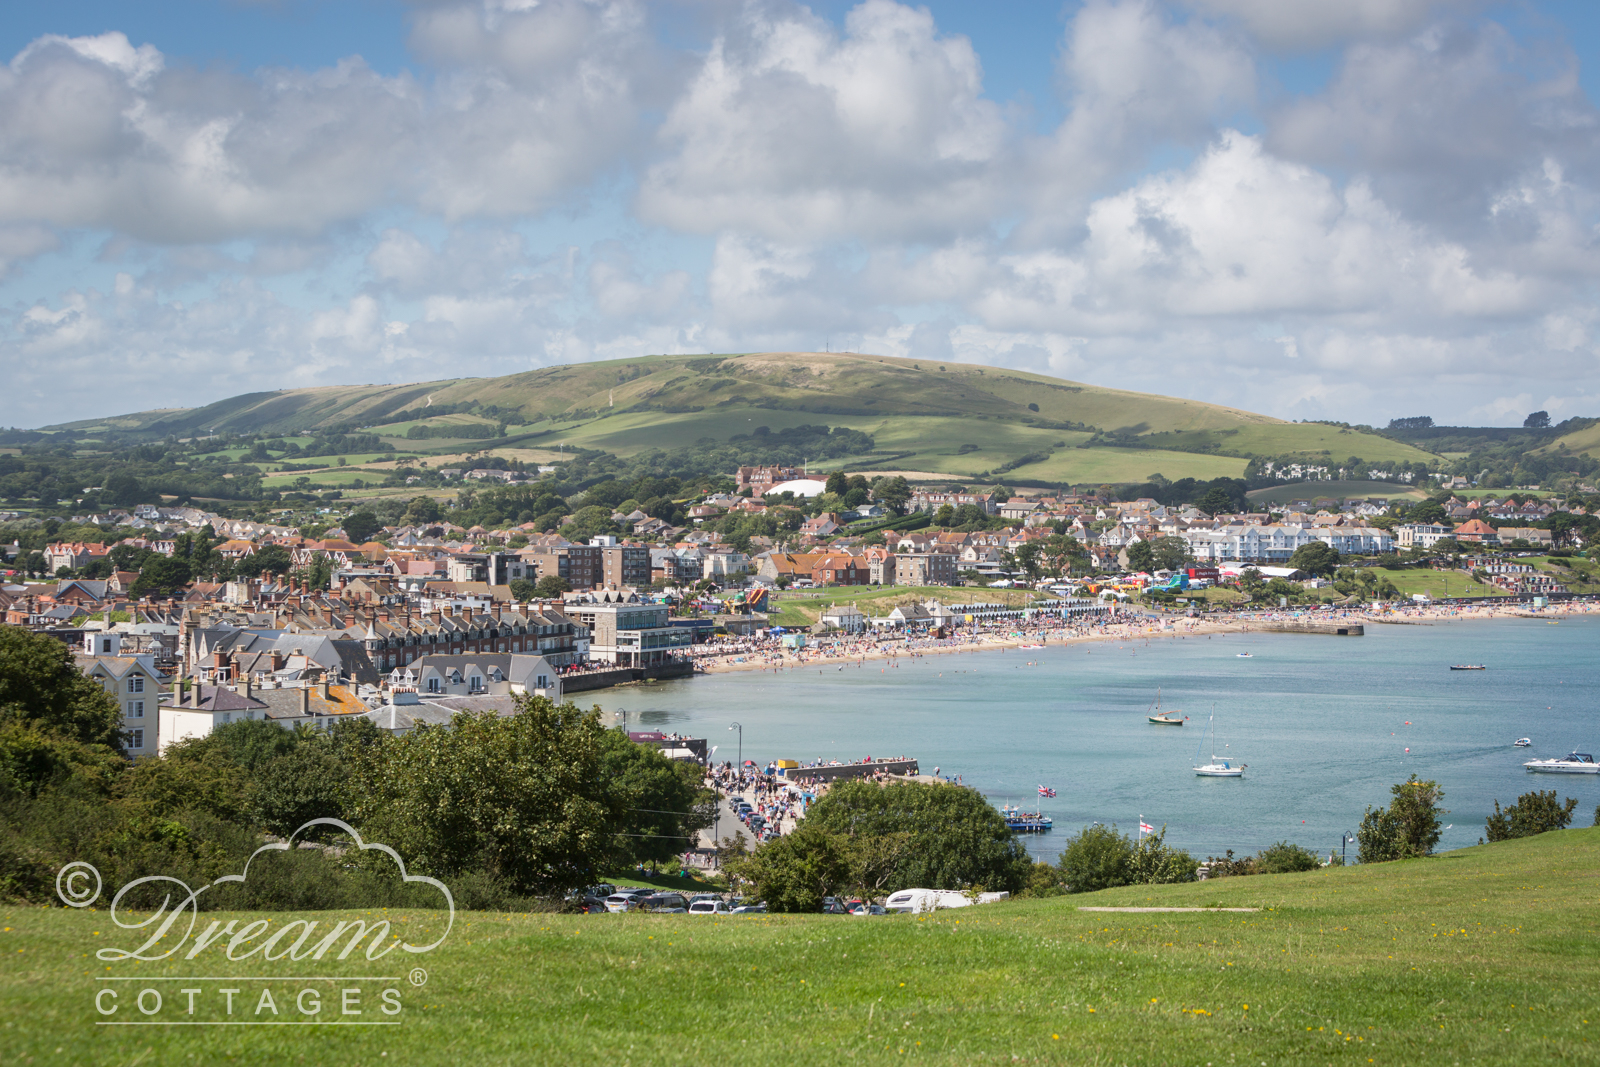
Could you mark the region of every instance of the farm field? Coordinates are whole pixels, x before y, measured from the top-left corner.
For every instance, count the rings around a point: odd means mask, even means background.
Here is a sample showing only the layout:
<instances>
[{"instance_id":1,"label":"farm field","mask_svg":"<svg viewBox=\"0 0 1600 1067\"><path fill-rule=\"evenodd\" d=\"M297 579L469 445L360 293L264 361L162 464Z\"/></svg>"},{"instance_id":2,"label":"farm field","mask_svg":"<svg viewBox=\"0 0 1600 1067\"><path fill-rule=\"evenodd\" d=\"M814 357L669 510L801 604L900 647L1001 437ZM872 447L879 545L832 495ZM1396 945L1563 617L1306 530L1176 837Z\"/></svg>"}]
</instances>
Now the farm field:
<instances>
[{"instance_id":1,"label":"farm field","mask_svg":"<svg viewBox=\"0 0 1600 1067\"><path fill-rule=\"evenodd\" d=\"M135 1001L145 988L164 993L159 1021L188 1021L181 992L196 964L180 961L104 964L94 950L130 940L99 911L13 906L0 910L7 967L0 975L0 1015L10 1061L109 1064L182 1062L476 1064L600 1062L681 1065L747 1059L773 1048L803 1062L1088 1063L1528 1064L1594 1062L1600 1027L1593 991L1600 977L1592 872L1600 861L1600 829L1573 829L1403 862L999 903L917 917L590 915L459 912L446 943L422 956L320 961L313 973L289 960L231 960L209 949L195 1021L224 1021L219 986L241 989L232 1022L255 1021L267 988L279 1023L301 1022L313 1002L320 1022L393 1020L392 1026L96 1026L97 1021L144 1022ZM444 930L443 913L395 909L386 916L417 942ZM292 919L376 918L375 913L213 914L203 917L283 924ZM119 991L116 1016L97 1014L93 995L106 986ZM1082 908L1253 908L1191 912L1086 911ZM378 1014L382 988L396 989L397 1014Z\"/></svg>"},{"instance_id":2,"label":"farm field","mask_svg":"<svg viewBox=\"0 0 1600 1067\"><path fill-rule=\"evenodd\" d=\"M1173 447L1201 447L1213 444L1228 451L1267 456L1303 455L1315 461L1320 456L1336 467L1353 455L1367 461L1426 462L1434 458L1432 454L1407 443L1327 424L1273 422L1245 424L1227 428L1147 435L1152 444L1173 443Z\"/></svg>"},{"instance_id":3,"label":"farm field","mask_svg":"<svg viewBox=\"0 0 1600 1067\"><path fill-rule=\"evenodd\" d=\"M1045 461L1020 467L999 477L1005 479L1086 484L1144 482L1152 472L1174 481L1189 477L1205 480L1221 477L1241 477L1247 464L1245 459L1151 449L1096 447L1087 449L1070 448L1058 450Z\"/></svg>"},{"instance_id":4,"label":"farm field","mask_svg":"<svg viewBox=\"0 0 1600 1067\"><path fill-rule=\"evenodd\" d=\"M1250 501L1282 504L1295 500L1313 500L1323 497L1339 500L1353 497L1365 499L1379 497L1395 500L1423 500L1428 495L1421 490L1396 482L1369 480L1348 480L1344 481L1321 481L1293 483L1249 491L1246 495Z\"/></svg>"}]
</instances>

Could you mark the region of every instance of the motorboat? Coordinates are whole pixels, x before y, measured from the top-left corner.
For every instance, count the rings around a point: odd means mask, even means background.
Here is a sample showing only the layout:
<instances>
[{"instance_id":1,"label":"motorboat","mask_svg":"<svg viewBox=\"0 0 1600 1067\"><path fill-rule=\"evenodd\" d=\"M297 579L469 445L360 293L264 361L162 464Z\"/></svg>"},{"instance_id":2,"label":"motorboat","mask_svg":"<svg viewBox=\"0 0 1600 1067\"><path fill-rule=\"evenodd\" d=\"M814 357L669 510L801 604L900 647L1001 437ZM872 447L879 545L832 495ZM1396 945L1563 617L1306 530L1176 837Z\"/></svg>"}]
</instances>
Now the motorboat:
<instances>
[{"instance_id":1,"label":"motorboat","mask_svg":"<svg viewBox=\"0 0 1600 1067\"><path fill-rule=\"evenodd\" d=\"M1236 654L1236 658L1253 658L1253 654L1249 652L1242 652Z\"/></svg>"},{"instance_id":2,"label":"motorboat","mask_svg":"<svg viewBox=\"0 0 1600 1067\"><path fill-rule=\"evenodd\" d=\"M1187 717L1176 711L1165 712L1161 711L1160 702L1160 688L1155 702L1147 712L1147 720L1150 724L1163 725L1173 725L1182 726Z\"/></svg>"},{"instance_id":3,"label":"motorboat","mask_svg":"<svg viewBox=\"0 0 1600 1067\"><path fill-rule=\"evenodd\" d=\"M1452 665L1449 669L1453 671L1479 671L1487 669L1486 665Z\"/></svg>"},{"instance_id":4,"label":"motorboat","mask_svg":"<svg viewBox=\"0 0 1600 1067\"><path fill-rule=\"evenodd\" d=\"M1593 755L1587 753L1571 752L1567 756L1557 759L1532 760L1524 763L1525 769L1531 772L1546 773L1591 774L1600 773L1600 764L1596 763Z\"/></svg>"},{"instance_id":5,"label":"motorboat","mask_svg":"<svg viewBox=\"0 0 1600 1067\"><path fill-rule=\"evenodd\" d=\"M1530 747L1532 743L1531 738L1524 737L1517 739L1514 743L1514 747L1523 748Z\"/></svg>"},{"instance_id":6,"label":"motorboat","mask_svg":"<svg viewBox=\"0 0 1600 1067\"><path fill-rule=\"evenodd\" d=\"M1201 749L1197 749L1196 764L1193 768L1197 776L1227 778L1242 778L1247 765L1224 758L1220 758L1215 754L1214 725L1214 714L1207 719L1210 728L1212 753L1210 762L1205 764L1199 763ZM1205 742L1202 737L1202 747Z\"/></svg>"},{"instance_id":7,"label":"motorboat","mask_svg":"<svg viewBox=\"0 0 1600 1067\"><path fill-rule=\"evenodd\" d=\"M1001 813L1009 829L1021 833L1042 833L1050 831L1054 820L1038 811L1026 812L1011 804L1001 806Z\"/></svg>"}]
</instances>

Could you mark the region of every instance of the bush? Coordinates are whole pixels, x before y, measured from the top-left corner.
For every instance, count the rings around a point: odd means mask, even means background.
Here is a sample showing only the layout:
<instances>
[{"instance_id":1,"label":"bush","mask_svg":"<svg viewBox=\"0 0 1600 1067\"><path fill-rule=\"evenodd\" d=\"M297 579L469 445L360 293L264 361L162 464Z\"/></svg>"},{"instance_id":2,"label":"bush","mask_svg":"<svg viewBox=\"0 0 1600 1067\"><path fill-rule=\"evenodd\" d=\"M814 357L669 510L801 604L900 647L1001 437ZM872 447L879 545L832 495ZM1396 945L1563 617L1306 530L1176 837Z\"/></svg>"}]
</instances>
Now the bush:
<instances>
[{"instance_id":1,"label":"bush","mask_svg":"<svg viewBox=\"0 0 1600 1067\"><path fill-rule=\"evenodd\" d=\"M1394 798L1387 809L1368 808L1357 831L1360 863L1371 863L1430 855L1441 836L1439 815L1448 813L1436 804L1445 794L1435 781L1421 781L1413 774L1407 781L1390 787Z\"/></svg>"},{"instance_id":2,"label":"bush","mask_svg":"<svg viewBox=\"0 0 1600 1067\"><path fill-rule=\"evenodd\" d=\"M1571 822L1578 800L1568 797L1564 805L1558 801L1556 791L1536 791L1521 795L1516 803L1502 810L1495 800L1495 813L1487 818L1487 839L1491 842L1529 836L1566 828Z\"/></svg>"},{"instance_id":3,"label":"bush","mask_svg":"<svg viewBox=\"0 0 1600 1067\"><path fill-rule=\"evenodd\" d=\"M1199 863L1185 850L1175 849L1165 845L1165 826L1158 833L1145 835L1135 847L1129 861L1129 873L1131 884L1168 884L1195 881Z\"/></svg>"},{"instance_id":4,"label":"bush","mask_svg":"<svg viewBox=\"0 0 1600 1067\"><path fill-rule=\"evenodd\" d=\"M1223 858L1209 857L1205 862L1208 869L1208 878L1248 876L1258 873L1255 864L1255 857L1251 856L1236 858L1233 851L1229 849Z\"/></svg>"},{"instance_id":5,"label":"bush","mask_svg":"<svg viewBox=\"0 0 1600 1067\"><path fill-rule=\"evenodd\" d=\"M1261 851L1255 859L1256 870L1264 874L1289 873L1317 869L1322 865L1319 856L1309 850L1286 841L1280 842Z\"/></svg>"},{"instance_id":6,"label":"bush","mask_svg":"<svg viewBox=\"0 0 1600 1067\"><path fill-rule=\"evenodd\" d=\"M1097 825L1085 827L1080 833L1071 838L1059 861L1060 870L1070 893L1087 892L1130 884L1129 868L1132 860L1133 846L1129 839L1111 826Z\"/></svg>"}]
</instances>

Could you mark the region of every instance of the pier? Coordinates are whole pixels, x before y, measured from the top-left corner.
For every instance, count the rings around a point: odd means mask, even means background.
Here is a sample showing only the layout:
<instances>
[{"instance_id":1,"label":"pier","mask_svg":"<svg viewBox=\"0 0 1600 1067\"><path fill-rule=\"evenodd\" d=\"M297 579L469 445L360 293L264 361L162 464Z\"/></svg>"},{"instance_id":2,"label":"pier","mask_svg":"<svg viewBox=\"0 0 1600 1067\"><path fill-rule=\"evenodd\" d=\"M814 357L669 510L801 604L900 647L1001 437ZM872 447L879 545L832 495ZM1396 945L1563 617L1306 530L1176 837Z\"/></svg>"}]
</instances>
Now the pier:
<instances>
[{"instance_id":1,"label":"pier","mask_svg":"<svg viewBox=\"0 0 1600 1067\"><path fill-rule=\"evenodd\" d=\"M1323 622L1288 620L1286 621L1273 621L1253 622L1246 625L1245 632L1273 632L1318 634L1336 636L1364 636L1364 626L1360 623L1338 622Z\"/></svg>"},{"instance_id":2,"label":"pier","mask_svg":"<svg viewBox=\"0 0 1600 1067\"><path fill-rule=\"evenodd\" d=\"M777 774L790 779L807 778L830 782L846 778L859 778L870 777L879 772L899 776L916 776L919 772L917 759L900 759L805 767L778 767Z\"/></svg>"},{"instance_id":3,"label":"pier","mask_svg":"<svg viewBox=\"0 0 1600 1067\"><path fill-rule=\"evenodd\" d=\"M561 677L563 695L652 680L688 677L694 673L693 665L689 661L681 660L659 665L642 668L623 667L612 670L576 672Z\"/></svg>"}]
</instances>

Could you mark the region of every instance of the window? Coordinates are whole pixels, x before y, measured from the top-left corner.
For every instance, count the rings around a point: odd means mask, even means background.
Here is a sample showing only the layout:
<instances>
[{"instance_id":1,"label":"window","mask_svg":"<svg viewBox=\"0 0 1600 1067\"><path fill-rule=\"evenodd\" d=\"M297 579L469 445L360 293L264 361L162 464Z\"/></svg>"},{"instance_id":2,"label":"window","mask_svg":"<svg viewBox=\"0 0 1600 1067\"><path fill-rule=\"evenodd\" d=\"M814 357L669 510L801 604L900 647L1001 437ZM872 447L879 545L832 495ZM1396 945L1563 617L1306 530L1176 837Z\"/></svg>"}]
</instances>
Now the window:
<instances>
[{"instance_id":1,"label":"window","mask_svg":"<svg viewBox=\"0 0 1600 1067\"><path fill-rule=\"evenodd\" d=\"M136 675L129 679L128 686L129 693L140 693L144 692L144 684L145 678L141 675Z\"/></svg>"},{"instance_id":2,"label":"window","mask_svg":"<svg viewBox=\"0 0 1600 1067\"><path fill-rule=\"evenodd\" d=\"M144 747L143 742L144 729L133 729L131 732L130 748L137 749L141 749Z\"/></svg>"},{"instance_id":3,"label":"window","mask_svg":"<svg viewBox=\"0 0 1600 1067\"><path fill-rule=\"evenodd\" d=\"M436 693L440 692L441 688L440 680L436 675L428 679L427 688L429 692Z\"/></svg>"},{"instance_id":4,"label":"window","mask_svg":"<svg viewBox=\"0 0 1600 1067\"><path fill-rule=\"evenodd\" d=\"M231 722L231 712L224 712L222 718L224 724Z\"/></svg>"},{"instance_id":5,"label":"window","mask_svg":"<svg viewBox=\"0 0 1600 1067\"><path fill-rule=\"evenodd\" d=\"M475 675L470 677L470 690L476 692L481 692L484 686L482 677Z\"/></svg>"},{"instance_id":6,"label":"window","mask_svg":"<svg viewBox=\"0 0 1600 1067\"><path fill-rule=\"evenodd\" d=\"M536 688L541 689L545 689L549 688L549 679L547 675L542 674L537 676L536 681Z\"/></svg>"},{"instance_id":7,"label":"window","mask_svg":"<svg viewBox=\"0 0 1600 1067\"><path fill-rule=\"evenodd\" d=\"M130 702L128 706L128 716L131 718L144 718L144 701L140 700Z\"/></svg>"}]
</instances>

